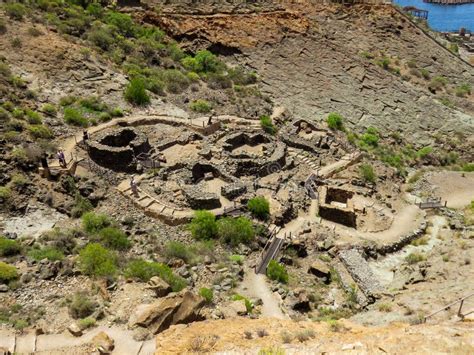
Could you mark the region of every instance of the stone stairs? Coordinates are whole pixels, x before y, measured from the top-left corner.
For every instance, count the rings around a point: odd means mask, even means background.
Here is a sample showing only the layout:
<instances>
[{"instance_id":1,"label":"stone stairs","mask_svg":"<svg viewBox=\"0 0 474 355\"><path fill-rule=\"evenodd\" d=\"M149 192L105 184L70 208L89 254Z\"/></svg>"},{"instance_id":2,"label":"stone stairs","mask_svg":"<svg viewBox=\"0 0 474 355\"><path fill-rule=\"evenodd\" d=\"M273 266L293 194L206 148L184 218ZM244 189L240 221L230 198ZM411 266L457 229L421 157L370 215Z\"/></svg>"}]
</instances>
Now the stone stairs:
<instances>
[{"instance_id":1,"label":"stone stairs","mask_svg":"<svg viewBox=\"0 0 474 355\"><path fill-rule=\"evenodd\" d=\"M138 207L144 210L145 214L158 219L169 225L176 225L188 223L193 218L193 211L189 210L179 209L168 205L158 200L139 188L137 188L137 196L133 193L129 184L129 180L125 180L117 186L117 190L123 195L132 200L133 203Z\"/></svg>"},{"instance_id":2,"label":"stone stairs","mask_svg":"<svg viewBox=\"0 0 474 355\"><path fill-rule=\"evenodd\" d=\"M288 147L287 150L289 156L294 159L308 166L313 170L317 170L318 169L320 165L318 160L311 153L298 149L292 148L294 147Z\"/></svg>"}]
</instances>

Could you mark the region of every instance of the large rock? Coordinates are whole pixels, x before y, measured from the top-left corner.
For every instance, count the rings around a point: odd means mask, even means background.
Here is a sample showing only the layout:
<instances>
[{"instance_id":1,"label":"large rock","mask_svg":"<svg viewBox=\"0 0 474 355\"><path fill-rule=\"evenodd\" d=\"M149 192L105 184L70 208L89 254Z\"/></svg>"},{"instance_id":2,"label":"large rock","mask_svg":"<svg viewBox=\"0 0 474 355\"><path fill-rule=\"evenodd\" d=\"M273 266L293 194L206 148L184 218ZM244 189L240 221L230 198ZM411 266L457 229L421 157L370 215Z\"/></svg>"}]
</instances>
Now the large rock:
<instances>
[{"instance_id":1,"label":"large rock","mask_svg":"<svg viewBox=\"0 0 474 355\"><path fill-rule=\"evenodd\" d=\"M155 293L157 297L163 297L169 294L172 290L169 284L167 283L159 277L158 276L154 276L149 280L147 288L152 289Z\"/></svg>"},{"instance_id":2,"label":"large rock","mask_svg":"<svg viewBox=\"0 0 474 355\"><path fill-rule=\"evenodd\" d=\"M224 318L228 319L229 318L234 318L238 316L242 316L247 314L247 309L244 300L237 300L228 303L224 305L221 309L222 314Z\"/></svg>"},{"instance_id":3,"label":"large rock","mask_svg":"<svg viewBox=\"0 0 474 355\"><path fill-rule=\"evenodd\" d=\"M159 333L175 324L185 324L203 319L198 312L206 302L203 298L188 291L176 294L170 295L156 302L146 306L139 306L139 307L130 321L130 326L139 326L147 328L151 332L155 334Z\"/></svg>"},{"instance_id":4,"label":"large rock","mask_svg":"<svg viewBox=\"0 0 474 355\"><path fill-rule=\"evenodd\" d=\"M92 340L92 342L97 349L100 353L105 354L112 352L114 348L114 340L108 336L105 332L101 331L103 332L98 333Z\"/></svg>"},{"instance_id":5,"label":"large rock","mask_svg":"<svg viewBox=\"0 0 474 355\"><path fill-rule=\"evenodd\" d=\"M82 336L83 333L81 329L78 325L77 323L72 323L67 329L73 336L78 337Z\"/></svg>"},{"instance_id":6,"label":"large rock","mask_svg":"<svg viewBox=\"0 0 474 355\"><path fill-rule=\"evenodd\" d=\"M311 265L308 270L308 272L314 275L319 278L321 278L327 281L330 279L330 269L325 263L320 260L315 260Z\"/></svg>"}]
</instances>

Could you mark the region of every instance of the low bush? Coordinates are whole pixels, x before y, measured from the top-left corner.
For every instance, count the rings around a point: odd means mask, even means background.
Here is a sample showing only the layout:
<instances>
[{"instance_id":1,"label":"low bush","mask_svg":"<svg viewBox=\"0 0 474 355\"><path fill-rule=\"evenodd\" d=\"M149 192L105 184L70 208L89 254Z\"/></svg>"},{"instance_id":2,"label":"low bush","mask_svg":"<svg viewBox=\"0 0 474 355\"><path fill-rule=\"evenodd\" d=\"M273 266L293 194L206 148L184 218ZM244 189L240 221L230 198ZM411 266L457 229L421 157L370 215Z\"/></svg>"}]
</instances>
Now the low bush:
<instances>
[{"instance_id":1,"label":"low bush","mask_svg":"<svg viewBox=\"0 0 474 355\"><path fill-rule=\"evenodd\" d=\"M471 85L467 84L463 84L456 88L456 96L460 97L464 97L468 95L470 95L472 90Z\"/></svg>"},{"instance_id":2,"label":"low bush","mask_svg":"<svg viewBox=\"0 0 474 355\"><path fill-rule=\"evenodd\" d=\"M422 261L426 260L426 258L424 255L417 253L410 253L405 259L405 261L409 264L415 264Z\"/></svg>"},{"instance_id":3,"label":"low bush","mask_svg":"<svg viewBox=\"0 0 474 355\"><path fill-rule=\"evenodd\" d=\"M208 211L200 210L195 212L194 217L188 227L193 237L199 240L206 240L214 238L217 236L217 225L215 215Z\"/></svg>"},{"instance_id":4,"label":"low bush","mask_svg":"<svg viewBox=\"0 0 474 355\"><path fill-rule=\"evenodd\" d=\"M66 107L64 110L64 119L67 124L69 124L82 127L87 127L89 123L86 117L84 117L82 113L78 110L76 108L70 107Z\"/></svg>"},{"instance_id":5,"label":"low bush","mask_svg":"<svg viewBox=\"0 0 474 355\"><path fill-rule=\"evenodd\" d=\"M27 13L27 9L23 4L19 3L7 3L4 7L6 14L11 18L15 20L22 20L23 18Z\"/></svg>"},{"instance_id":6,"label":"low bush","mask_svg":"<svg viewBox=\"0 0 474 355\"><path fill-rule=\"evenodd\" d=\"M82 197L78 192L75 197L74 207L72 208L71 212L71 216L75 218L79 218L83 216L85 213L93 210L93 207L89 199Z\"/></svg>"},{"instance_id":7,"label":"low bush","mask_svg":"<svg viewBox=\"0 0 474 355\"><path fill-rule=\"evenodd\" d=\"M461 167L461 169L462 171L467 172L474 172L474 163L467 163L465 164ZM0 194L0 199L1 197L1 192Z\"/></svg>"},{"instance_id":8,"label":"low bush","mask_svg":"<svg viewBox=\"0 0 474 355\"><path fill-rule=\"evenodd\" d=\"M247 207L254 217L264 220L265 219L269 216L270 212L270 207L269 203L264 196L258 196L249 200L247 204Z\"/></svg>"},{"instance_id":9,"label":"low bush","mask_svg":"<svg viewBox=\"0 0 474 355\"><path fill-rule=\"evenodd\" d=\"M254 306L251 301L247 298L239 294L234 294L231 298L231 300L235 301L244 300L246 308L248 314L251 314L253 311Z\"/></svg>"},{"instance_id":10,"label":"low bush","mask_svg":"<svg viewBox=\"0 0 474 355\"><path fill-rule=\"evenodd\" d=\"M4 186L0 186L0 201L6 202L11 196L11 191L9 187Z\"/></svg>"},{"instance_id":11,"label":"low bush","mask_svg":"<svg viewBox=\"0 0 474 355\"><path fill-rule=\"evenodd\" d=\"M273 135L277 132L277 130L272 120L269 116L265 115L264 115L260 117L260 124L263 130L267 133Z\"/></svg>"},{"instance_id":12,"label":"low bush","mask_svg":"<svg viewBox=\"0 0 474 355\"><path fill-rule=\"evenodd\" d=\"M234 217L227 217L220 219L217 223L217 228L219 237L225 242L234 246L236 246L241 243L248 243L254 239L255 233L253 226L251 221L244 217L232 218Z\"/></svg>"},{"instance_id":13,"label":"low bush","mask_svg":"<svg viewBox=\"0 0 474 355\"><path fill-rule=\"evenodd\" d=\"M88 298L85 294L81 293L76 293L73 297L71 302L69 305L69 312L72 318L76 319L80 319L85 318L91 315L95 311L97 304Z\"/></svg>"},{"instance_id":14,"label":"low bush","mask_svg":"<svg viewBox=\"0 0 474 355\"><path fill-rule=\"evenodd\" d=\"M105 30L105 28L97 28L88 32L87 39L94 45L105 51L107 51L111 48L114 43L114 39L112 35Z\"/></svg>"},{"instance_id":15,"label":"low bush","mask_svg":"<svg viewBox=\"0 0 474 355\"><path fill-rule=\"evenodd\" d=\"M431 146L427 146L422 148L416 153L417 158L422 159L429 155L431 152L432 154L433 148Z\"/></svg>"},{"instance_id":16,"label":"low bush","mask_svg":"<svg viewBox=\"0 0 474 355\"><path fill-rule=\"evenodd\" d=\"M78 325L81 330L84 330L92 327L95 326L96 322L96 319L90 317L86 317L86 318L81 319L78 321Z\"/></svg>"},{"instance_id":17,"label":"low bush","mask_svg":"<svg viewBox=\"0 0 474 355\"><path fill-rule=\"evenodd\" d=\"M117 228L113 227L107 227L100 230L99 235L101 243L107 247L117 250L125 250L130 249L131 243L124 232Z\"/></svg>"},{"instance_id":18,"label":"low bush","mask_svg":"<svg viewBox=\"0 0 474 355\"><path fill-rule=\"evenodd\" d=\"M28 177L23 174L19 173L15 174L14 174L11 179L11 185L18 189L20 189L30 184Z\"/></svg>"},{"instance_id":19,"label":"low bush","mask_svg":"<svg viewBox=\"0 0 474 355\"><path fill-rule=\"evenodd\" d=\"M419 70L421 71L420 72L422 76L425 80L429 80L430 78L430 74L428 70L423 68Z\"/></svg>"},{"instance_id":20,"label":"low bush","mask_svg":"<svg viewBox=\"0 0 474 355\"><path fill-rule=\"evenodd\" d=\"M390 67L391 62L390 58L386 57L383 57L376 61L376 64L383 68L383 69L388 70Z\"/></svg>"},{"instance_id":21,"label":"low bush","mask_svg":"<svg viewBox=\"0 0 474 355\"><path fill-rule=\"evenodd\" d=\"M344 130L344 124L342 116L337 113L330 113L327 118L326 122L327 122L329 128L333 130Z\"/></svg>"},{"instance_id":22,"label":"low bush","mask_svg":"<svg viewBox=\"0 0 474 355\"><path fill-rule=\"evenodd\" d=\"M38 125L42 124L42 119L41 115L37 112L29 109L26 109L25 112L28 123L36 125Z\"/></svg>"},{"instance_id":23,"label":"low bush","mask_svg":"<svg viewBox=\"0 0 474 355\"><path fill-rule=\"evenodd\" d=\"M41 109L44 113L51 116L55 116L57 112L56 106L55 106L52 104L46 103L48 104L44 104Z\"/></svg>"},{"instance_id":24,"label":"low bush","mask_svg":"<svg viewBox=\"0 0 474 355\"><path fill-rule=\"evenodd\" d=\"M82 217L82 222L84 230L90 233L96 233L105 228L110 226L111 222L107 216L103 214L97 214L93 212L86 212Z\"/></svg>"},{"instance_id":25,"label":"low bush","mask_svg":"<svg viewBox=\"0 0 474 355\"><path fill-rule=\"evenodd\" d=\"M47 259L51 261L55 261L64 259L64 254L59 250L53 247L45 247L41 249L33 249L29 251L28 256L37 261L40 261L44 259Z\"/></svg>"},{"instance_id":26,"label":"low bush","mask_svg":"<svg viewBox=\"0 0 474 355\"><path fill-rule=\"evenodd\" d=\"M189 107L190 107L191 110L200 113L207 113L211 111L212 107L212 106L208 101L200 99L197 100L192 102Z\"/></svg>"},{"instance_id":27,"label":"low bush","mask_svg":"<svg viewBox=\"0 0 474 355\"><path fill-rule=\"evenodd\" d=\"M116 263L117 265L116 257L113 253L108 250L101 245L97 243L90 243L83 249L81 251L79 255L79 265L84 274L91 276L111 276L115 275L116 271Z\"/></svg>"},{"instance_id":28,"label":"low bush","mask_svg":"<svg viewBox=\"0 0 474 355\"><path fill-rule=\"evenodd\" d=\"M201 288L199 291L199 295L205 299L208 304L212 303L213 299L213 290L208 288Z\"/></svg>"},{"instance_id":29,"label":"low bush","mask_svg":"<svg viewBox=\"0 0 474 355\"><path fill-rule=\"evenodd\" d=\"M21 245L15 240L11 240L4 237L0 237L0 256L6 257L7 256L12 256L20 253L21 251Z\"/></svg>"},{"instance_id":30,"label":"low bush","mask_svg":"<svg viewBox=\"0 0 474 355\"><path fill-rule=\"evenodd\" d=\"M267 268L266 272L268 277L273 280L283 283L288 283L288 274L285 267L274 260L271 260Z\"/></svg>"},{"instance_id":31,"label":"low bush","mask_svg":"<svg viewBox=\"0 0 474 355\"><path fill-rule=\"evenodd\" d=\"M373 165L367 164L361 164L359 168L360 173L362 178L365 182L374 183L376 180L376 175L372 166Z\"/></svg>"},{"instance_id":32,"label":"low bush","mask_svg":"<svg viewBox=\"0 0 474 355\"><path fill-rule=\"evenodd\" d=\"M125 99L130 103L134 105L141 106L146 105L150 103L150 98L146 90L145 84L143 80L139 78L133 78L128 85L125 91Z\"/></svg>"},{"instance_id":33,"label":"low bush","mask_svg":"<svg viewBox=\"0 0 474 355\"><path fill-rule=\"evenodd\" d=\"M34 124L36 125L32 125L28 126L28 130L31 136L35 138L48 139L52 138L53 134L51 130L47 127L43 125L39 124Z\"/></svg>"},{"instance_id":34,"label":"low bush","mask_svg":"<svg viewBox=\"0 0 474 355\"><path fill-rule=\"evenodd\" d=\"M175 258L180 259L187 263L191 263L196 256L193 252L188 246L181 242L174 241L170 241L165 245L164 255L169 259Z\"/></svg>"},{"instance_id":35,"label":"low bush","mask_svg":"<svg viewBox=\"0 0 474 355\"><path fill-rule=\"evenodd\" d=\"M367 149L377 147L380 138L377 130L373 127L368 127L366 131L360 138L359 142L359 146L363 149Z\"/></svg>"},{"instance_id":36,"label":"low bush","mask_svg":"<svg viewBox=\"0 0 474 355\"><path fill-rule=\"evenodd\" d=\"M166 90L171 93L178 94L182 92L188 88L189 84L189 80L187 76L179 70L175 69L170 69L165 71L164 71L162 75L162 79L165 84Z\"/></svg>"},{"instance_id":37,"label":"low bush","mask_svg":"<svg viewBox=\"0 0 474 355\"><path fill-rule=\"evenodd\" d=\"M0 261L0 282L5 283L7 283L14 280L18 278L18 274L17 269L13 266L6 263Z\"/></svg>"},{"instance_id":38,"label":"low bush","mask_svg":"<svg viewBox=\"0 0 474 355\"><path fill-rule=\"evenodd\" d=\"M185 68L191 71L198 73L214 73L222 71L225 66L214 54L207 50L198 51L194 57L188 56L182 59L182 63Z\"/></svg>"},{"instance_id":39,"label":"low bush","mask_svg":"<svg viewBox=\"0 0 474 355\"><path fill-rule=\"evenodd\" d=\"M136 278L144 282L148 281L154 276L158 276L162 279L169 284L174 292L178 292L182 290L187 285L186 281L182 278L173 274L171 268L164 264L155 262L146 261L142 259L138 259L132 261L127 264L125 271L125 276L131 278Z\"/></svg>"}]
</instances>

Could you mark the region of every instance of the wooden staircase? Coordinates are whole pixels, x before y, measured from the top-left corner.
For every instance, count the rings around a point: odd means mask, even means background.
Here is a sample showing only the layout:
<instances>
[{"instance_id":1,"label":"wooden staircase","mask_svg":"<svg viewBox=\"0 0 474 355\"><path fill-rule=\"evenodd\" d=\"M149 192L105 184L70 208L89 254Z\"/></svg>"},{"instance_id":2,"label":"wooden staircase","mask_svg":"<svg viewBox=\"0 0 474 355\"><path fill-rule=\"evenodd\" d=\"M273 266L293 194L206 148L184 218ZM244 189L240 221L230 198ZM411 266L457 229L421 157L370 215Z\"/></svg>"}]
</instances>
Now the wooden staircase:
<instances>
[{"instance_id":1,"label":"wooden staircase","mask_svg":"<svg viewBox=\"0 0 474 355\"><path fill-rule=\"evenodd\" d=\"M284 239L280 237L276 237L281 228L274 226L271 230L269 234L269 238L261 254L259 264L256 266L255 271L258 274L262 274L266 273L266 270L271 260L275 259L278 255L284 242Z\"/></svg>"}]
</instances>

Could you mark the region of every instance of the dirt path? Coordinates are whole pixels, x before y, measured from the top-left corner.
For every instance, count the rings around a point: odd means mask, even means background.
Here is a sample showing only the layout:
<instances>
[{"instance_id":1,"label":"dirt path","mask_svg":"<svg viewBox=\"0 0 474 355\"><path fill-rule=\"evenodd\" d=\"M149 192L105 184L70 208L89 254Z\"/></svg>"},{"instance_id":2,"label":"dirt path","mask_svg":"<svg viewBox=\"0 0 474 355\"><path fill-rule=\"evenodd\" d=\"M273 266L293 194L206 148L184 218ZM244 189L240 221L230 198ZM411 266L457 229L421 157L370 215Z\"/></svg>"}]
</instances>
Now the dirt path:
<instances>
[{"instance_id":1,"label":"dirt path","mask_svg":"<svg viewBox=\"0 0 474 355\"><path fill-rule=\"evenodd\" d=\"M467 172L442 171L434 173L428 177L427 181L437 187L436 191L443 201L447 201L447 207L454 208L463 208L469 204L470 202L474 200L474 172L469 173Z\"/></svg>"},{"instance_id":2,"label":"dirt path","mask_svg":"<svg viewBox=\"0 0 474 355\"><path fill-rule=\"evenodd\" d=\"M289 319L289 317L283 313L279 305L281 301L277 295L271 291L267 282L265 275L255 273L253 269L247 269L245 273L244 279L237 290L243 295L250 298L260 298L262 301L261 317L268 318Z\"/></svg>"},{"instance_id":3,"label":"dirt path","mask_svg":"<svg viewBox=\"0 0 474 355\"><path fill-rule=\"evenodd\" d=\"M7 330L0 330L0 347L4 347L13 352L21 354L30 353L68 353L68 349L85 345L90 342L95 335L102 331L114 340L115 347L112 354L129 355L150 355L155 353L155 343L154 339L146 341L134 341L132 332L115 327L100 326L87 332L80 337L74 337L68 333L35 335L34 333L30 333L22 335L16 335L12 332Z\"/></svg>"}]
</instances>

